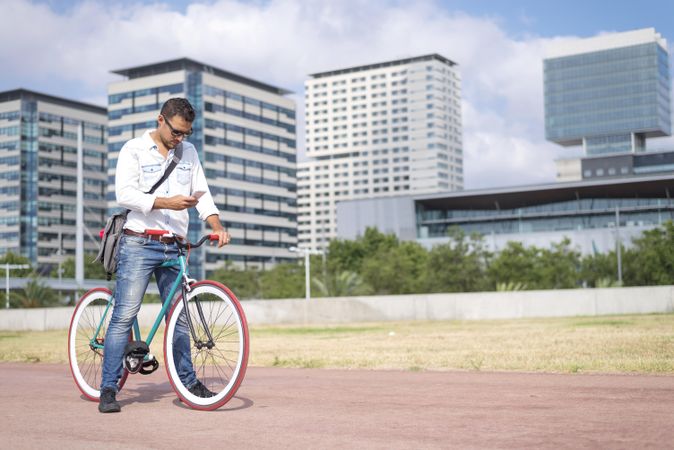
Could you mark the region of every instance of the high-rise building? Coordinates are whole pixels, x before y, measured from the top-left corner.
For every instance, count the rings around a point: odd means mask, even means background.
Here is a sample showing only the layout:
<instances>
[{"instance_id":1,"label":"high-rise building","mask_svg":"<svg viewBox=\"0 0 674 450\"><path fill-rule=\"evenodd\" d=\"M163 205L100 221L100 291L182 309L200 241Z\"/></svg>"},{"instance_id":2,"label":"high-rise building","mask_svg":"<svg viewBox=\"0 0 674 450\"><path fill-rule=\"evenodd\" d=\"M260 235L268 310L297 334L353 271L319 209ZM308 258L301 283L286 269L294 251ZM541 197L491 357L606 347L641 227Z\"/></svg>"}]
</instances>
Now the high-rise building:
<instances>
[{"instance_id":1,"label":"high-rise building","mask_svg":"<svg viewBox=\"0 0 674 450\"><path fill-rule=\"evenodd\" d=\"M109 153L108 180L111 186L108 192L109 207L115 210L114 178L118 152L126 141L156 127L156 120L163 102L172 97L187 97L197 112L192 134L188 139L196 148L205 171L214 200L220 211L220 219L232 235L232 242L223 250L203 246L190 257L191 272L199 276L230 261L237 266L264 268L279 262L296 259L288 248L297 244L296 151L295 104L287 95L289 91L189 59L185 58L114 71L127 79L109 84ZM194 241L207 231L207 227L191 210L189 239Z\"/></svg>"},{"instance_id":2,"label":"high-rise building","mask_svg":"<svg viewBox=\"0 0 674 450\"><path fill-rule=\"evenodd\" d=\"M324 248L330 239L337 235L336 204L344 200L382 197L407 193L428 193L463 189L463 167L461 105L461 82L455 62L436 54L422 56L313 74L305 83L306 121L306 153L310 160L300 163L298 172L299 244L305 248Z\"/></svg>"},{"instance_id":3,"label":"high-rise building","mask_svg":"<svg viewBox=\"0 0 674 450\"><path fill-rule=\"evenodd\" d=\"M646 151L646 139L671 135L670 87L669 58L666 41L652 28L603 35L570 43L560 43L550 48L544 64L545 130L547 139L563 146L582 146L586 156L591 157L623 153L637 153ZM561 160L558 164L561 179L569 180L587 178L583 173L579 173L582 163Z\"/></svg>"},{"instance_id":4,"label":"high-rise building","mask_svg":"<svg viewBox=\"0 0 674 450\"><path fill-rule=\"evenodd\" d=\"M98 232L105 223L107 182L106 171L106 108L22 89L0 92L0 253L13 252L29 258L32 264L42 270L55 267L67 257L74 257L76 244L76 210L78 134L81 132L83 173L84 252L98 251Z\"/></svg>"}]
</instances>

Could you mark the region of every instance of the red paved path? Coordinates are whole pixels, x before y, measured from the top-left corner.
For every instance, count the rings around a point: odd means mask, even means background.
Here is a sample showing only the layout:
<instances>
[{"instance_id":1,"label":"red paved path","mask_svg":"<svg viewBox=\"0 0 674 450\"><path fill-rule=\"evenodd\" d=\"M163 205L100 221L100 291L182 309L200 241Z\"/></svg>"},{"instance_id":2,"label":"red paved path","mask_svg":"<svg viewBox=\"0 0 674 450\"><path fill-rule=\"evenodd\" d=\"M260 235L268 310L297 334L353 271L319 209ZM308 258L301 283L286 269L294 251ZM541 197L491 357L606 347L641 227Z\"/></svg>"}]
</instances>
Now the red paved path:
<instances>
[{"instance_id":1,"label":"red paved path","mask_svg":"<svg viewBox=\"0 0 674 450\"><path fill-rule=\"evenodd\" d=\"M172 393L163 368L148 377L132 375L119 397L123 408L122 414L98 414L95 403L84 400L74 385L67 366L42 364L0 364L0 448L190 448L194 449L217 448L379 448L383 449L452 448L658 448L674 448L674 376L564 375L504 373L361 371L251 368L236 398L216 412L202 412L186 409Z\"/></svg>"}]
</instances>

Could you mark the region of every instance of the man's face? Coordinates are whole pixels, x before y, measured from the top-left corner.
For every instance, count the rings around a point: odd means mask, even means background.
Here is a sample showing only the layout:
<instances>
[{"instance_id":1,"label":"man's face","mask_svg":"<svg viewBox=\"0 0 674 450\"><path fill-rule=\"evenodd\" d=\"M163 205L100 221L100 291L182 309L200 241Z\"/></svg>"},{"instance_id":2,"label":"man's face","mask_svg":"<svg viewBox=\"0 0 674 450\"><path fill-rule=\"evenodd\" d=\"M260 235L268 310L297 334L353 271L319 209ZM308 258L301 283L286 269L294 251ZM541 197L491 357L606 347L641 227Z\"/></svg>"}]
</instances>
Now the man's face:
<instances>
[{"instance_id":1,"label":"man's face","mask_svg":"<svg viewBox=\"0 0 674 450\"><path fill-rule=\"evenodd\" d=\"M192 123L177 115L170 118L166 118L161 114L158 119L159 124L158 131L163 144L170 149L174 148L184 139L192 133Z\"/></svg>"}]
</instances>

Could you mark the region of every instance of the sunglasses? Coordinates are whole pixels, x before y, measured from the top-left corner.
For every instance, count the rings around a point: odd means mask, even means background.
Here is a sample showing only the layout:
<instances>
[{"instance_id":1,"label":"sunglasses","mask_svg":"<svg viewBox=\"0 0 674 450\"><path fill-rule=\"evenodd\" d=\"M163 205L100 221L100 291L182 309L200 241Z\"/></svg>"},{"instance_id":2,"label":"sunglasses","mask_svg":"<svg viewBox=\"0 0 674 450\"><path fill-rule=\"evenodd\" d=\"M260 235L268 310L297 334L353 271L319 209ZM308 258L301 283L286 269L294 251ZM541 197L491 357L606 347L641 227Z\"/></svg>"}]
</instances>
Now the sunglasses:
<instances>
[{"instance_id":1,"label":"sunglasses","mask_svg":"<svg viewBox=\"0 0 674 450\"><path fill-rule=\"evenodd\" d=\"M185 132L177 130L176 131L165 116L161 116L163 117L165 122L168 126L170 130L173 137L177 138L184 137L188 137L192 134L193 130L191 128L190 130Z\"/></svg>"}]
</instances>

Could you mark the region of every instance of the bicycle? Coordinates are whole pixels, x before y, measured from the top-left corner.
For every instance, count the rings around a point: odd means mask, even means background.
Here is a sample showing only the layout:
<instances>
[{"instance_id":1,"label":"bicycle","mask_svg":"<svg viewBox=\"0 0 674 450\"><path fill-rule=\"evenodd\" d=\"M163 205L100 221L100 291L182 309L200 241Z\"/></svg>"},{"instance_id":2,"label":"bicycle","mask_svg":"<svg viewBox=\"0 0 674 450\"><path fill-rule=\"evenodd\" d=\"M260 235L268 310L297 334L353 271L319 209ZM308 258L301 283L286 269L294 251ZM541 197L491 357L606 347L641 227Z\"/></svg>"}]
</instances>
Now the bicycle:
<instances>
[{"instance_id":1,"label":"bicycle","mask_svg":"<svg viewBox=\"0 0 674 450\"><path fill-rule=\"evenodd\" d=\"M163 299L162 306L145 342L149 347L166 313L170 308L164 334L164 362L169 380L174 390L183 403L195 409L204 410L213 410L222 406L232 398L242 383L246 371L249 351L249 336L246 318L241 304L232 292L222 284L211 280L197 281L189 277L188 264L189 249L200 247L206 240L217 240L217 235L205 235L195 244L178 241L178 258L163 263L162 267L179 266L179 272L167 298ZM106 288L95 288L84 294L77 304L71 320L68 336L68 353L71 372L77 386L84 396L93 401L99 401L105 334L112 314L113 298L111 290ZM180 381L173 356L173 344L176 325L183 311L188 323L192 363L198 378L215 396L205 398L194 395ZM142 358L142 368L153 368L140 373L150 373L158 367L156 359L149 353ZM136 318L128 340L142 341L139 324ZM130 372L125 364L122 376L118 382L118 390L123 387ZM148 234L164 235L169 232L162 230L146 230ZM176 301L172 301L179 287L181 291Z\"/></svg>"}]
</instances>

